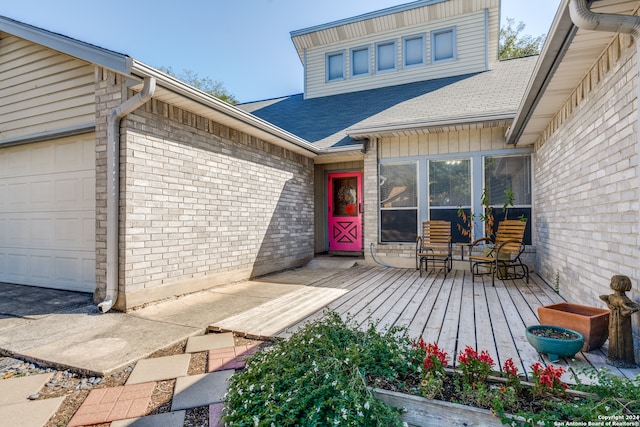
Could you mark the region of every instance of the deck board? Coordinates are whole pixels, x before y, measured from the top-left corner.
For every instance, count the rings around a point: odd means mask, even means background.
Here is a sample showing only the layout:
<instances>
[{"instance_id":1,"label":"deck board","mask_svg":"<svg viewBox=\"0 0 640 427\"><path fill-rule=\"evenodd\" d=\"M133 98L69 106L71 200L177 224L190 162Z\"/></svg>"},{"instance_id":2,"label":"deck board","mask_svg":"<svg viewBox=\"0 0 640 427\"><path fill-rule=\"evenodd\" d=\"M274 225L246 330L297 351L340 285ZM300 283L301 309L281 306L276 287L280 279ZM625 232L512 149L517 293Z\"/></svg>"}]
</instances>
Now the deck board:
<instances>
[{"instance_id":1,"label":"deck board","mask_svg":"<svg viewBox=\"0 0 640 427\"><path fill-rule=\"evenodd\" d=\"M464 275L467 272L459 272L463 275L455 280L453 285L462 287L460 315L458 329L458 349L464 349L467 345L477 349L476 330L476 326L474 288L474 284L469 281L464 281Z\"/></svg>"},{"instance_id":2,"label":"deck board","mask_svg":"<svg viewBox=\"0 0 640 427\"><path fill-rule=\"evenodd\" d=\"M422 290L425 291L420 304L417 309L415 314L408 325L408 333L411 338L418 339L421 335L424 338L425 327L431 314L438 295L440 291L441 283L437 276L433 275L434 276L429 276L428 287L423 287Z\"/></svg>"},{"instance_id":3,"label":"deck board","mask_svg":"<svg viewBox=\"0 0 640 427\"><path fill-rule=\"evenodd\" d=\"M363 327L373 322L380 331L393 326L406 327L410 337L415 341L421 334L426 342L437 342L448 354L453 363L457 354L468 344L478 351L487 350L496 363L496 369L500 369L506 359L512 358L521 372L530 371L531 364L537 361L548 365L548 357L537 353L526 339L525 329L527 325L538 324L537 310L539 306L564 301L555 290L534 274L528 284L523 280L496 280L494 288L489 275L473 278L467 270L453 270L445 277L441 270L421 275L414 269L387 268L376 266L357 265L332 276L307 284L316 292L302 291L256 311L251 318L235 322L236 332L242 333L243 328L260 326L269 330L272 336L286 338L304 324L321 318L327 309L339 313L342 317ZM606 348L585 353L578 353L574 360L563 360L556 364L577 370L581 367L607 368L615 374L634 378L640 369L618 369L605 364ZM324 305L311 312L315 303L304 298L316 299L324 293L330 295ZM272 332L277 323L274 316L279 318L279 322L291 322L279 331Z\"/></svg>"},{"instance_id":4,"label":"deck board","mask_svg":"<svg viewBox=\"0 0 640 427\"><path fill-rule=\"evenodd\" d=\"M444 288L450 287L449 292L449 298L444 317L440 334L437 340L441 348L449 355L454 366L457 358L457 343L462 306L462 289L463 285L462 281L463 271L453 271L449 274L454 274L453 281L447 279L443 285L443 291L448 290ZM441 292L443 295L447 292Z\"/></svg>"},{"instance_id":5,"label":"deck board","mask_svg":"<svg viewBox=\"0 0 640 427\"><path fill-rule=\"evenodd\" d=\"M414 307L418 308L416 304L411 304L418 299L417 295L420 291L421 287L424 282L417 272L414 272L410 278L406 281L407 285L406 289L399 294L392 305L386 307L386 309L380 313L381 315L378 329L381 330L385 328L390 327L398 323L400 319L406 311L415 313Z\"/></svg>"}]
</instances>

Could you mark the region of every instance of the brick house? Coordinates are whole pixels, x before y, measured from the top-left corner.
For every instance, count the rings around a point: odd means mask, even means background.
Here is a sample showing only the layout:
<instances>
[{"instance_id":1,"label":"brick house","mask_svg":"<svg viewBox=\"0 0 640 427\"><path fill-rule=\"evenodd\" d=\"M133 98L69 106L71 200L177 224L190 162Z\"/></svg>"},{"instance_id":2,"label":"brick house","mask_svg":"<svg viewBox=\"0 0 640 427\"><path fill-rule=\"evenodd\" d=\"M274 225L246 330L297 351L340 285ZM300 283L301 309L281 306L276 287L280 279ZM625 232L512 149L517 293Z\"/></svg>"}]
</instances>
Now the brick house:
<instances>
[{"instance_id":1,"label":"brick house","mask_svg":"<svg viewBox=\"0 0 640 427\"><path fill-rule=\"evenodd\" d=\"M481 213L480 195L485 188L495 209L501 208L505 187L515 192L515 215L528 217L528 263L548 284L559 286L559 291L568 301L603 307L598 295L611 293L609 282L613 274L629 275L635 287L630 296L639 300L640 199L637 42L639 1L594 1L590 11L585 0L562 0L540 56L496 62L499 2L418 2L291 33L305 70L305 94L240 106L312 142L337 149L331 163L316 161L316 251L332 250L332 231L327 207L333 172L361 172L363 176L363 252L368 262L377 259L394 266L413 266L413 244L420 222L429 219L446 219L457 222L457 206ZM411 43L424 40L424 58L410 65ZM576 26L570 15L570 2L588 18ZM633 317L637 356L640 361L640 316ZM441 44L437 38L448 31L455 34L455 44ZM385 56L388 46L396 56L390 63ZM335 76L330 75L334 61L338 64ZM611 21L594 31L600 20ZM359 65L359 57L365 56L367 66ZM435 50L446 45L441 58Z\"/></svg>"},{"instance_id":2,"label":"brick house","mask_svg":"<svg viewBox=\"0 0 640 427\"><path fill-rule=\"evenodd\" d=\"M89 292L104 312L112 305L124 311L143 304L306 263L313 258L313 159L319 151L302 139L182 83L130 57L2 17L0 21L0 231L0 281Z\"/></svg>"},{"instance_id":3,"label":"brick house","mask_svg":"<svg viewBox=\"0 0 640 427\"><path fill-rule=\"evenodd\" d=\"M575 26L569 14L570 0L562 0L541 56L497 61L500 0L422 0L290 33L304 69L305 93L232 107L222 103L130 57L0 17L0 96L5 106L0 111L0 281L91 291L100 303L118 288L116 308L124 310L153 301L302 264L321 252L362 255L369 264L378 261L400 267L411 267L418 225L429 218L456 221L458 207L480 213L483 189L498 210L504 202L506 188L516 196L510 215L527 217L528 262L549 284L559 283L561 294L570 301L601 306L597 295L607 293L612 274L627 274L638 288L637 258L640 239L636 38ZM637 16L640 1L598 0L591 7L594 12ZM119 166L108 162L115 140L120 142ZM633 326L637 338L640 326L636 315ZM109 191L113 182L120 191Z\"/></svg>"},{"instance_id":4,"label":"brick house","mask_svg":"<svg viewBox=\"0 0 640 427\"><path fill-rule=\"evenodd\" d=\"M303 94L241 105L240 107L331 152L315 159L315 252L362 252L369 263L374 258L390 265L407 267L414 265L415 242L420 223L429 219L446 219L456 223L458 207L480 213L482 188L490 188L494 205L502 206L507 182L516 192L515 206L511 214L531 216L531 147L508 146L504 135L515 115L537 57L498 61L499 0L472 2L461 0L427 0L409 3L356 17L292 32L291 36L304 67L305 90ZM340 189L345 186L358 185L358 208L351 224L344 220L350 215L335 212ZM499 167L509 174L484 173ZM458 232L456 241L465 240ZM359 228L349 235L344 231ZM351 175L354 184L346 183ZM531 244L530 229L526 237Z\"/></svg>"}]
</instances>

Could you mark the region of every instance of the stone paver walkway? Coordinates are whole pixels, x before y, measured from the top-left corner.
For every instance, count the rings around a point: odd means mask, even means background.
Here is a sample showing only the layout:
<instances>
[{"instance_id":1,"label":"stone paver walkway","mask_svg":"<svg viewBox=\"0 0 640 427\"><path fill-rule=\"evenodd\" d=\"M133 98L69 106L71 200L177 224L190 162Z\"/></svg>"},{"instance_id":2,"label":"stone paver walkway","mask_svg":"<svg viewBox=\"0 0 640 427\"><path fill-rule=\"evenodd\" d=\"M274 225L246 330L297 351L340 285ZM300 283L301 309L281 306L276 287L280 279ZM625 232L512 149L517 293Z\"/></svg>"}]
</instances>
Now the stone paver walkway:
<instances>
[{"instance_id":1,"label":"stone paver walkway","mask_svg":"<svg viewBox=\"0 0 640 427\"><path fill-rule=\"evenodd\" d=\"M184 354L140 360L133 370L125 386L92 390L70 422L69 426L90 425L113 421L112 427L122 427L130 425L180 427L184 424L185 409L209 406L210 426L222 426L220 419L223 412L223 399L227 389L229 379L235 372L245 366L244 358L256 352L258 346L250 345L235 346L232 332L189 337ZM171 412L157 415L145 416L149 402L157 381L175 379ZM208 351L208 373L197 375L187 375L191 353Z\"/></svg>"},{"instance_id":2,"label":"stone paver walkway","mask_svg":"<svg viewBox=\"0 0 640 427\"><path fill-rule=\"evenodd\" d=\"M229 380L236 370L245 367L245 358L257 351L257 345L235 345L233 333L223 333L192 337L188 339L185 354L138 360L126 383L122 386L92 389L67 425L73 427L110 423L111 427L144 426L161 427L183 427L185 420L185 410L209 405L210 427L222 427L223 401ZM0 381L0 426L41 427L58 409L65 397L29 401L29 396L37 395L53 374L41 374ZM175 379L171 410L167 413L148 415L151 398L158 381ZM188 375L191 352L207 351L208 372L200 375Z\"/></svg>"},{"instance_id":3,"label":"stone paver walkway","mask_svg":"<svg viewBox=\"0 0 640 427\"><path fill-rule=\"evenodd\" d=\"M0 426L40 427L55 413L64 400L64 397L34 401L29 400L29 397L38 393L53 375L48 373L17 378L11 378L0 381Z\"/></svg>"},{"instance_id":4,"label":"stone paver walkway","mask_svg":"<svg viewBox=\"0 0 640 427\"><path fill-rule=\"evenodd\" d=\"M143 383L153 381L159 381L172 379L186 376L189 366L191 354L180 354L176 355L147 359L143 359L137 362L135 367L126 382L127 385Z\"/></svg>"},{"instance_id":5,"label":"stone paver walkway","mask_svg":"<svg viewBox=\"0 0 640 427\"><path fill-rule=\"evenodd\" d=\"M208 371L211 372L219 370L238 369L243 369L245 366L245 358L251 356L257 351L258 347L257 345L243 345L239 346L223 348L213 350L209 350L208 357Z\"/></svg>"},{"instance_id":6,"label":"stone paver walkway","mask_svg":"<svg viewBox=\"0 0 640 427\"><path fill-rule=\"evenodd\" d=\"M73 427L98 424L113 421L144 416L151 401L151 396L156 386L155 382L138 384L92 390L78 410L69 422L68 427Z\"/></svg>"}]
</instances>

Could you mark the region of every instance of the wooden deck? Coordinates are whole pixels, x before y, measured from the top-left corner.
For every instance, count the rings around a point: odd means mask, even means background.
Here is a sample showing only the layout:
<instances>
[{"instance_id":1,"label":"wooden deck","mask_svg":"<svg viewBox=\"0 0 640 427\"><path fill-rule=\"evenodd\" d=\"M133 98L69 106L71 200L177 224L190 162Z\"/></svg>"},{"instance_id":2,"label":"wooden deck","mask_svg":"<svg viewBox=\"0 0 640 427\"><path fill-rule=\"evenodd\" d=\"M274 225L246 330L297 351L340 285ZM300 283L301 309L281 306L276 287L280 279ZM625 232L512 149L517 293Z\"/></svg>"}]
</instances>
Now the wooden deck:
<instances>
[{"instance_id":1,"label":"wooden deck","mask_svg":"<svg viewBox=\"0 0 640 427\"><path fill-rule=\"evenodd\" d=\"M491 277L476 277L474 284L468 271L454 270L445 278L442 272L420 276L417 270L364 266L356 266L307 286L340 289L347 291L328 304L328 308L363 326L375 321L379 330L397 325L407 327L411 338L418 338L421 334L426 342L435 342L447 352L452 362L456 360L457 354L468 345L478 350L487 350L496 363L496 368L503 365L505 360L512 358L521 372L528 372L532 363L539 361L544 364L548 363L546 356L540 356L527 341L525 333L526 326L539 324L536 307L564 301L562 297L538 277L533 274L528 285L524 280L496 281L495 288L491 284ZM597 368L605 366L618 375L634 378L640 369L617 369L605 364L605 354L601 349L587 353L578 353L574 360L564 360L553 365L563 365L567 368L579 368L589 366ZM273 335L280 337L287 337L303 324L322 316L324 307ZM303 317L289 313L295 320Z\"/></svg>"}]
</instances>

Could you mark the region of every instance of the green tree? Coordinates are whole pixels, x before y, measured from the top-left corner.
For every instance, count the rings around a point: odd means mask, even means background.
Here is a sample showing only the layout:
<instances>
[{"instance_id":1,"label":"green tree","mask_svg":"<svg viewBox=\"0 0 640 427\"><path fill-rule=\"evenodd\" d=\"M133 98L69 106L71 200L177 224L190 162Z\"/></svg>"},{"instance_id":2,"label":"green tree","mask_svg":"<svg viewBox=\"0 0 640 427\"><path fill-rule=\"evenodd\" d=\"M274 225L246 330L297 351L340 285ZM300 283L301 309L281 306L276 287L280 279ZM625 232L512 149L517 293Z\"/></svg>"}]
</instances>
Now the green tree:
<instances>
[{"instance_id":1,"label":"green tree","mask_svg":"<svg viewBox=\"0 0 640 427\"><path fill-rule=\"evenodd\" d=\"M172 67L166 67L162 66L157 69L202 91L220 99L230 104L235 105L239 102L224 86L223 82L215 81L208 77L200 77L197 73L187 68L180 73L176 73Z\"/></svg>"},{"instance_id":2,"label":"green tree","mask_svg":"<svg viewBox=\"0 0 640 427\"><path fill-rule=\"evenodd\" d=\"M507 59L539 54L546 38L544 34L537 37L521 34L525 27L525 23L519 22L516 26L514 18L507 18L506 26L501 27L499 35L499 59Z\"/></svg>"}]
</instances>

